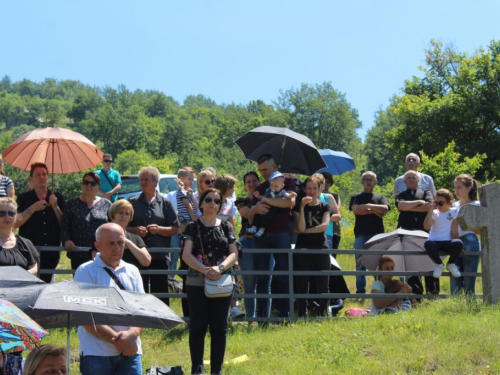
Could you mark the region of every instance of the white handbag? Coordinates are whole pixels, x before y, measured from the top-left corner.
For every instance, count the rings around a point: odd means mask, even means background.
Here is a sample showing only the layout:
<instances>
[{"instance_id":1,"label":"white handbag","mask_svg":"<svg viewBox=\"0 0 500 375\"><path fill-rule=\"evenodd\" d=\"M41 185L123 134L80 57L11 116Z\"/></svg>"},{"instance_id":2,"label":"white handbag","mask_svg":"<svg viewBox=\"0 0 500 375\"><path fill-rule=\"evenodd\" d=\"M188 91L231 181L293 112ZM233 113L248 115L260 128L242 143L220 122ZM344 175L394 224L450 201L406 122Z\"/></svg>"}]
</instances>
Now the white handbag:
<instances>
[{"instance_id":1,"label":"white handbag","mask_svg":"<svg viewBox=\"0 0 500 375\"><path fill-rule=\"evenodd\" d=\"M227 297L233 293L234 285L233 279L232 275L227 274L223 274L220 279L216 280L210 280L205 277L205 294L208 298Z\"/></svg>"}]
</instances>

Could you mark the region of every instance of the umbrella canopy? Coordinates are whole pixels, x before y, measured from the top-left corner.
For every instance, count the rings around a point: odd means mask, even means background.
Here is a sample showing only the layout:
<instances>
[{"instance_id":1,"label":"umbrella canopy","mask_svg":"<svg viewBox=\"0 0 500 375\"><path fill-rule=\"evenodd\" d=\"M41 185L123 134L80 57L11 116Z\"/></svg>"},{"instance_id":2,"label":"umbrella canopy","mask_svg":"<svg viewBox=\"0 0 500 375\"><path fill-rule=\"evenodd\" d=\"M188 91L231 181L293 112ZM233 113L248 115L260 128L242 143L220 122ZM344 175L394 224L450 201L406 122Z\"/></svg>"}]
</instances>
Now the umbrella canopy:
<instances>
[{"instance_id":1,"label":"umbrella canopy","mask_svg":"<svg viewBox=\"0 0 500 375\"><path fill-rule=\"evenodd\" d=\"M185 322L166 305L151 294L136 293L103 286L72 281L63 281L63 282L39 285L33 285L20 288L0 288L0 297L8 299L13 302L29 316L46 328L53 328L73 326L98 324L131 326L151 328L169 329Z\"/></svg>"},{"instance_id":2,"label":"umbrella canopy","mask_svg":"<svg viewBox=\"0 0 500 375\"><path fill-rule=\"evenodd\" d=\"M40 162L46 164L50 173L62 174L82 171L86 169L94 167L102 161L103 153L92 142L82 135L69 129L48 127L34 130L24 134L17 139L2 152L3 159L11 165L24 170L30 170L31 163Z\"/></svg>"},{"instance_id":3,"label":"umbrella canopy","mask_svg":"<svg viewBox=\"0 0 500 375\"><path fill-rule=\"evenodd\" d=\"M43 337L49 334L46 331L8 300L0 299L0 352L7 353L33 349L39 346Z\"/></svg>"},{"instance_id":4,"label":"umbrella canopy","mask_svg":"<svg viewBox=\"0 0 500 375\"><path fill-rule=\"evenodd\" d=\"M16 287L20 287L28 285L39 284L45 284L45 282L30 273L24 269L18 266L5 266L0 268L0 288Z\"/></svg>"},{"instance_id":5,"label":"umbrella canopy","mask_svg":"<svg viewBox=\"0 0 500 375\"><path fill-rule=\"evenodd\" d=\"M424 244L428 237L428 233L423 231L414 231L398 229L389 233L384 233L376 235L366 242L364 248L370 250L404 250L421 251L425 252ZM392 255L389 253L386 255L394 260L395 266L395 271L434 271L435 265L429 257L424 255ZM383 255L379 255L364 254L360 257L360 261L367 269L374 270L377 268L378 262Z\"/></svg>"},{"instance_id":6,"label":"umbrella canopy","mask_svg":"<svg viewBox=\"0 0 500 375\"><path fill-rule=\"evenodd\" d=\"M328 172L334 175L340 175L348 171L355 169L355 164L353 158L346 153L341 151L335 151L329 149L321 150L319 152L328 167L322 169L317 172L319 173L324 172Z\"/></svg>"},{"instance_id":7,"label":"umbrella canopy","mask_svg":"<svg viewBox=\"0 0 500 375\"><path fill-rule=\"evenodd\" d=\"M259 157L265 154L271 154L278 165L279 172L287 173L294 173L306 175L310 175L322 168L327 167L313 142L307 137L303 135L286 128L267 126L263 126L251 130L235 141L245 156L248 160L257 161Z\"/></svg>"}]
</instances>

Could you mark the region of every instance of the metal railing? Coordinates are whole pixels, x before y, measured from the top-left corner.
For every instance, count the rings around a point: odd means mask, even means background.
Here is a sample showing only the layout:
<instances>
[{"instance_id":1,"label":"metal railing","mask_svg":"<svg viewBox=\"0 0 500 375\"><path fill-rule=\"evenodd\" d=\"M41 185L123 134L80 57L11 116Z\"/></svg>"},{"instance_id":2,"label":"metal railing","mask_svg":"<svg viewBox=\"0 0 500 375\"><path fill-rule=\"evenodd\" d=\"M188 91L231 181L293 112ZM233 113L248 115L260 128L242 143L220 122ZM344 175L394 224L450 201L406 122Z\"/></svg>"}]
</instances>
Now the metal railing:
<instances>
[{"instance_id":1,"label":"metal railing","mask_svg":"<svg viewBox=\"0 0 500 375\"><path fill-rule=\"evenodd\" d=\"M261 322L265 321L278 322L285 320L294 321L301 319L295 316L295 308L294 303L295 299L339 299L354 298L358 299L389 298L414 298L418 299L443 298L449 298L450 294L391 294L385 293L381 294L359 293L324 293L306 294L294 293L294 276L395 276L400 277L423 276L432 276L433 272L407 271L374 271L370 270L364 271L351 270L329 271L293 271L293 254L331 254L344 255L348 254L357 255L367 254L372 255L409 255L428 256L424 251L393 250L346 250L306 249L244 249L244 253L259 254L288 254L289 271L256 270L250 271L235 270L235 275L252 275L259 276L263 275L282 276L288 276L289 286L289 292L280 294L255 294L235 293L233 298L260 298L289 299L290 318L266 317L240 319L244 321L256 321ZM169 270L165 264L165 270L140 270L141 275L187 275L187 270ZM40 269L40 274L74 274L75 270L69 269ZM149 253L180 253L180 248L148 248ZM186 293L152 293L158 298L187 298ZM63 248L51 246L37 246L38 251L67 251ZM462 272L462 276L481 277L481 272ZM482 252L467 252L462 256L471 257L480 256ZM443 272L443 276L449 276L450 272ZM74 251L89 251L75 249ZM475 297L481 298L482 294Z\"/></svg>"}]
</instances>

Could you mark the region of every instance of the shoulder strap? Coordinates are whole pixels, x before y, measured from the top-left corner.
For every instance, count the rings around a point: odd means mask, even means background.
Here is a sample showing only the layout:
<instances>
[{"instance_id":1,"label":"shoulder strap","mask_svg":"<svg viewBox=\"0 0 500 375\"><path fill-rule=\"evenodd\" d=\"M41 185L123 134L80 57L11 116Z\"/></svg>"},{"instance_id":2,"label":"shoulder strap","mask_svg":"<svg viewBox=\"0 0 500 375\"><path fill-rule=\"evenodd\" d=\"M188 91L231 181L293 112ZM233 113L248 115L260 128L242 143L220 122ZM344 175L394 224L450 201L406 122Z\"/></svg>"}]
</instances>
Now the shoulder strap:
<instances>
[{"instance_id":1,"label":"shoulder strap","mask_svg":"<svg viewBox=\"0 0 500 375\"><path fill-rule=\"evenodd\" d=\"M126 290L123 285L120 281L112 271L112 270L107 267L104 267L104 269L113 280L120 289L125 290Z\"/></svg>"},{"instance_id":2,"label":"shoulder strap","mask_svg":"<svg viewBox=\"0 0 500 375\"><path fill-rule=\"evenodd\" d=\"M109 183L112 188L114 188L115 187L109 178L105 170L103 169L101 169L101 170Z\"/></svg>"}]
</instances>

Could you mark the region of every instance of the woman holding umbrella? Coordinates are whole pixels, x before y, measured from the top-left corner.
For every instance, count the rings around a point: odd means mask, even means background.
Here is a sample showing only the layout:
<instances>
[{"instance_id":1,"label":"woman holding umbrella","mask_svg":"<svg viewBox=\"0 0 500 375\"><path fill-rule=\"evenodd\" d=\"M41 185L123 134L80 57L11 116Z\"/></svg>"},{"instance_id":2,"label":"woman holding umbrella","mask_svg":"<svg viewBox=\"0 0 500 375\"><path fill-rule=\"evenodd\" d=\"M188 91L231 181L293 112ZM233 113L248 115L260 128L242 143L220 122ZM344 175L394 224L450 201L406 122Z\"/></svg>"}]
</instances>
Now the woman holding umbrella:
<instances>
[{"instance_id":1,"label":"woman holding umbrella","mask_svg":"<svg viewBox=\"0 0 500 375\"><path fill-rule=\"evenodd\" d=\"M70 199L67 203L65 212L62 219L61 228L61 237L68 256L71 260L71 265L72 269L76 269L82 264L92 259L96 251L94 248L95 236L95 232L100 225L108 222L108 213L111 203L108 199L96 197L99 190L100 180L99 176L93 172L88 172L83 176L82 187L82 193L80 196ZM80 252L72 251L77 247L83 247L92 249L93 254L90 252Z\"/></svg>"},{"instance_id":2,"label":"woman holding umbrella","mask_svg":"<svg viewBox=\"0 0 500 375\"><path fill-rule=\"evenodd\" d=\"M62 195L58 193L51 193L47 186L49 175L48 170L46 165L42 163L32 163L29 177L29 182L33 189L19 195L17 199L18 207L20 214L14 226L19 228L19 234L24 237L30 239L35 246L60 246L61 242L60 233L60 225L65 207L65 201ZM43 251L40 255L40 268L45 269L55 269L59 263L60 257L60 251ZM52 274L44 274L39 277L47 283L51 282Z\"/></svg>"}]
</instances>

